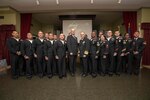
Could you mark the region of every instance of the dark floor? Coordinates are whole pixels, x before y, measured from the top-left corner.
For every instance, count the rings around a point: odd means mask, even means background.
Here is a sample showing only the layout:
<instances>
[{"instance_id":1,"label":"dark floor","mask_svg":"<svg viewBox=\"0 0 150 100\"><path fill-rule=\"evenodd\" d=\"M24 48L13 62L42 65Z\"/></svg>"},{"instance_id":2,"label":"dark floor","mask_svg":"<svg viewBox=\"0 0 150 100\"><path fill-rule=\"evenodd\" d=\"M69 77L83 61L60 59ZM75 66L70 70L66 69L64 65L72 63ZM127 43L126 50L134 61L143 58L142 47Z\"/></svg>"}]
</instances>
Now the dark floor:
<instances>
[{"instance_id":1,"label":"dark floor","mask_svg":"<svg viewBox=\"0 0 150 100\"><path fill-rule=\"evenodd\" d=\"M133 75L132 76L124 74L123 74L119 77L120 76L115 76L111 77L107 76L103 77L99 76L95 78L93 78L90 76L84 78L79 75L79 70L78 72L75 78L68 75L67 78L62 79L58 79L56 76L51 79L46 78L45 76L42 80L38 77L33 77L32 80L28 80L24 77L22 77L17 80L11 80L10 75L0 76L0 100L150 100L150 69L142 69L141 71L141 75L137 76Z\"/></svg>"}]
</instances>

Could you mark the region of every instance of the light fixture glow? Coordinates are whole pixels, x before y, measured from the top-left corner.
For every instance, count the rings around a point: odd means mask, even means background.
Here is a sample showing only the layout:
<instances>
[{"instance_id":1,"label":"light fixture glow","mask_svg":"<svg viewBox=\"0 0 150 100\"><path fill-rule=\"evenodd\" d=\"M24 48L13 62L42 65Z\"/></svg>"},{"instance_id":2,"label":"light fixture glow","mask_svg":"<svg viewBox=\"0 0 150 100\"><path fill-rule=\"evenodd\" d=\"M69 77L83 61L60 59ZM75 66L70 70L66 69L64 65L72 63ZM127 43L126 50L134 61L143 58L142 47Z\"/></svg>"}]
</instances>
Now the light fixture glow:
<instances>
[{"instance_id":1,"label":"light fixture glow","mask_svg":"<svg viewBox=\"0 0 150 100\"><path fill-rule=\"evenodd\" d=\"M56 0L56 4L58 5L59 4L59 0Z\"/></svg>"},{"instance_id":2,"label":"light fixture glow","mask_svg":"<svg viewBox=\"0 0 150 100\"><path fill-rule=\"evenodd\" d=\"M39 0L36 0L36 4L39 5L40 5L40 4Z\"/></svg>"},{"instance_id":3,"label":"light fixture glow","mask_svg":"<svg viewBox=\"0 0 150 100\"><path fill-rule=\"evenodd\" d=\"M94 2L94 0L91 0L91 4L95 3Z\"/></svg>"},{"instance_id":4,"label":"light fixture glow","mask_svg":"<svg viewBox=\"0 0 150 100\"><path fill-rule=\"evenodd\" d=\"M118 0L118 3L121 3L121 0Z\"/></svg>"}]
</instances>

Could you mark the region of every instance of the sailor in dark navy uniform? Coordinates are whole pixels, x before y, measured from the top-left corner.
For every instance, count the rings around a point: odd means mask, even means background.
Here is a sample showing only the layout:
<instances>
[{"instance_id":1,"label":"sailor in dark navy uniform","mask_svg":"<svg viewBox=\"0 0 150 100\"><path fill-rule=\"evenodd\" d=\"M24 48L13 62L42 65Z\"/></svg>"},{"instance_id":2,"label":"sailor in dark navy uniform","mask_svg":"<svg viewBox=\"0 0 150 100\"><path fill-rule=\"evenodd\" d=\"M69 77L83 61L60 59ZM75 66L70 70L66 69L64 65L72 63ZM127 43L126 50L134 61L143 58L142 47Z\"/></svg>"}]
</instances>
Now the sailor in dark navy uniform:
<instances>
[{"instance_id":1,"label":"sailor in dark navy uniform","mask_svg":"<svg viewBox=\"0 0 150 100\"><path fill-rule=\"evenodd\" d=\"M69 61L69 67L71 75L74 76L75 74L76 68L76 64L78 49L78 41L76 36L75 35L75 31L73 28L70 33L70 35L68 35L67 40L68 56L69 55L68 59Z\"/></svg>"},{"instance_id":2,"label":"sailor in dark navy uniform","mask_svg":"<svg viewBox=\"0 0 150 100\"><path fill-rule=\"evenodd\" d=\"M132 42L133 42L131 38L130 37L129 33L126 33L124 38L123 41L123 50L122 50L124 54L123 63L123 70L126 74L127 71L128 74L132 74L133 66L132 64L133 60L133 51Z\"/></svg>"},{"instance_id":3,"label":"sailor in dark navy uniform","mask_svg":"<svg viewBox=\"0 0 150 100\"><path fill-rule=\"evenodd\" d=\"M90 42L88 38L87 38L85 33L83 32L81 32L80 35L81 35L81 39L79 45L79 50L81 63L82 69L82 76L84 77L88 75L88 60L90 48Z\"/></svg>"},{"instance_id":4,"label":"sailor in dark navy uniform","mask_svg":"<svg viewBox=\"0 0 150 100\"><path fill-rule=\"evenodd\" d=\"M123 68L122 69L122 65L124 54L123 50L124 52L123 45L123 39L121 35L120 37L120 33L117 29L117 31L115 31L115 54L116 52L114 63L114 71L116 75L120 75L121 72Z\"/></svg>"},{"instance_id":5,"label":"sailor in dark navy uniform","mask_svg":"<svg viewBox=\"0 0 150 100\"><path fill-rule=\"evenodd\" d=\"M51 33L49 33L49 38L48 38L46 42L45 40L44 48L44 52L46 63L46 69L48 78L51 78L53 75L53 69L55 66L55 62L54 58L55 60L54 53L54 45L53 34Z\"/></svg>"},{"instance_id":6,"label":"sailor in dark navy uniform","mask_svg":"<svg viewBox=\"0 0 150 100\"><path fill-rule=\"evenodd\" d=\"M33 41L33 46L34 56L37 60L37 69L39 77L42 78L45 73L46 75L45 70L46 70L45 65L45 61L44 50L44 46L45 40L44 39L44 35L42 31L39 31L38 34L38 38Z\"/></svg>"},{"instance_id":7,"label":"sailor in dark navy uniform","mask_svg":"<svg viewBox=\"0 0 150 100\"><path fill-rule=\"evenodd\" d=\"M90 47L90 55L91 67L90 65L91 69L90 67L91 71L90 70L92 77L96 77L97 75L97 69L98 61L97 63L99 53L99 49L97 45L97 41L98 43L97 39L96 32L92 32L91 34Z\"/></svg>"},{"instance_id":8,"label":"sailor in dark navy uniform","mask_svg":"<svg viewBox=\"0 0 150 100\"><path fill-rule=\"evenodd\" d=\"M33 56L34 58L33 53L34 55L33 50L32 44L33 42L33 38L32 33L27 33L27 39L22 42L21 47L21 52L25 60L26 64L26 76L29 80L30 79L32 78L33 70Z\"/></svg>"},{"instance_id":9,"label":"sailor in dark navy uniform","mask_svg":"<svg viewBox=\"0 0 150 100\"><path fill-rule=\"evenodd\" d=\"M100 39L101 39L100 47L100 51L99 49L100 53L99 56L101 63L101 76L105 76L106 74L106 69L108 69L109 65L109 44L105 36L103 35L102 34Z\"/></svg>"},{"instance_id":10,"label":"sailor in dark navy uniform","mask_svg":"<svg viewBox=\"0 0 150 100\"><path fill-rule=\"evenodd\" d=\"M66 51L67 45L65 39L65 37L63 33L61 33L59 37L59 38L54 45L54 53L55 57L57 60L58 74L60 79L61 78L66 77L66 60L65 62L66 58Z\"/></svg>"},{"instance_id":11,"label":"sailor in dark navy uniform","mask_svg":"<svg viewBox=\"0 0 150 100\"><path fill-rule=\"evenodd\" d=\"M13 31L12 33L12 37L7 40L7 43L8 49L10 53L11 66L12 72L12 77L13 79L17 79L19 76L20 72L20 68L22 68L20 59L21 57L21 50L20 52L21 40L19 38L19 33L17 31Z\"/></svg>"},{"instance_id":12,"label":"sailor in dark navy uniform","mask_svg":"<svg viewBox=\"0 0 150 100\"><path fill-rule=\"evenodd\" d=\"M114 53L115 47L115 38L111 35L113 35L111 30L107 31L107 40L109 44L109 68L107 70L109 71L107 71L110 77L111 76L113 75L114 63L114 56L116 56L116 53Z\"/></svg>"},{"instance_id":13,"label":"sailor in dark navy uniform","mask_svg":"<svg viewBox=\"0 0 150 100\"><path fill-rule=\"evenodd\" d=\"M100 51L101 38L102 35L104 34L103 31L99 31L97 42L97 46L99 51L98 60L98 66L97 64L98 68L97 66L97 71L101 76L101 64Z\"/></svg>"},{"instance_id":14,"label":"sailor in dark navy uniform","mask_svg":"<svg viewBox=\"0 0 150 100\"><path fill-rule=\"evenodd\" d=\"M54 65L52 71L53 71L53 75L57 75L58 73L57 60L54 56L54 62L53 63ZM55 44L58 39L57 35L55 34L53 34L53 45L55 45Z\"/></svg>"},{"instance_id":15,"label":"sailor in dark navy uniform","mask_svg":"<svg viewBox=\"0 0 150 100\"><path fill-rule=\"evenodd\" d=\"M132 44L133 48L133 53L134 67L133 71L135 75L139 75L140 69L141 60L142 56L142 53L145 47L146 43L143 38L140 38L139 36L140 34L137 30L134 34L133 45Z\"/></svg>"}]
</instances>

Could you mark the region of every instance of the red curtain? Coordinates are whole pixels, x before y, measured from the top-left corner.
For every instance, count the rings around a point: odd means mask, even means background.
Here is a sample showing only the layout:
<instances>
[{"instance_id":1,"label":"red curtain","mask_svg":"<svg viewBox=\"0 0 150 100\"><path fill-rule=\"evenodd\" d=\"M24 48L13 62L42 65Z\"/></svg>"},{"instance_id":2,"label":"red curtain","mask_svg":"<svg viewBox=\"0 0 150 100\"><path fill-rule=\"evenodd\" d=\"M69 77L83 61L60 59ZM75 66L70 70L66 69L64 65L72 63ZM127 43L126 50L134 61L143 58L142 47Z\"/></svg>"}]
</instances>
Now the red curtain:
<instances>
[{"instance_id":1,"label":"red curtain","mask_svg":"<svg viewBox=\"0 0 150 100\"><path fill-rule=\"evenodd\" d=\"M0 48L1 46L0 53L0 59L6 59L8 64L10 64L10 59L9 54L6 43L7 39L7 38L11 37L12 30L13 32L15 30L15 26L13 25L0 25Z\"/></svg>"},{"instance_id":2,"label":"red curtain","mask_svg":"<svg viewBox=\"0 0 150 100\"><path fill-rule=\"evenodd\" d=\"M21 37L22 39L26 39L26 35L29 31L30 33L30 27L31 23L32 15L31 13L25 13L21 14Z\"/></svg>"},{"instance_id":3,"label":"red curtain","mask_svg":"<svg viewBox=\"0 0 150 100\"><path fill-rule=\"evenodd\" d=\"M125 26L126 30L126 32L129 32L129 30L132 38L134 33L136 30L137 32L137 12L133 11L124 11L123 14L123 22Z\"/></svg>"},{"instance_id":4,"label":"red curtain","mask_svg":"<svg viewBox=\"0 0 150 100\"><path fill-rule=\"evenodd\" d=\"M146 46L143 53L143 57L142 64L145 65L150 65L150 23L142 23L141 25L141 29L145 30L144 31L144 38L146 42Z\"/></svg>"}]
</instances>

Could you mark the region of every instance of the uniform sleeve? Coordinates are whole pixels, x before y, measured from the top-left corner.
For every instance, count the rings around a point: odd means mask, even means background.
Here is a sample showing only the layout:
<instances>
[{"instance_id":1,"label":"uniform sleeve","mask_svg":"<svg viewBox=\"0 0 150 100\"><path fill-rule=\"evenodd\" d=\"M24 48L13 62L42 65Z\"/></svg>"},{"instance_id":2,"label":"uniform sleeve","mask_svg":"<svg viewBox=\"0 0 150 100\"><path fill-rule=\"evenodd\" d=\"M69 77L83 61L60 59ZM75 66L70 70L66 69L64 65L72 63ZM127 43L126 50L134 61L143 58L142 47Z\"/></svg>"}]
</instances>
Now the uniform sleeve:
<instances>
[{"instance_id":1,"label":"uniform sleeve","mask_svg":"<svg viewBox=\"0 0 150 100\"><path fill-rule=\"evenodd\" d=\"M89 53L91 45L90 40L87 39L86 42L87 42L86 44L86 48L85 51L86 49Z\"/></svg>"},{"instance_id":2,"label":"uniform sleeve","mask_svg":"<svg viewBox=\"0 0 150 100\"><path fill-rule=\"evenodd\" d=\"M67 40L67 47L69 52L72 52L72 49L70 37L68 35Z\"/></svg>"},{"instance_id":3,"label":"uniform sleeve","mask_svg":"<svg viewBox=\"0 0 150 100\"><path fill-rule=\"evenodd\" d=\"M24 41L22 42L21 43L21 50L20 48L21 52L21 53L24 57L25 55L25 41Z\"/></svg>"},{"instance_id":4,"label":"uniform sleeve","mask_svg":"<svg viewBox=\"0 0 150 100\"><path fill-rule=\"evenodd\" d=\"M48 49L46 41L44 44L44 55L47 56L48 56Z\"/></svg>"},{"instance_id":5,"label":"uniform sleeve","mask_svg":"<svg viewBox=\"0 0 150 100\"><path fill-rule=\"evenodd\" d=\"M16 54L17 52L14 48L12 44L12 42L9 38L7 41L7 46L10 52Z\"/></svg>"},{"instance_id":6,"label":"uniform sleeve","mask_svg":"<svg viewBox=\"0 0 150 100\"><path fill-rule=\"evenodd\" d=\"M57 40L54 44L54 54L56 57L57 53Z\"/></svg>"},{"instance_id":7,"label":"uniform sleeve","mask_svg":"<svg viewBox=\"0 0 150 100\"><path fill-rule=\"evenodd\" d=\"M33 48L33 53L37 54L36 53L36 40L33 40L33 44L32 48L33 46L32 50Z\"/></svg>"},{"instance_id":8,"label":"uniform sleeve","mask_svg":"<svg viewBox=\"0 0 150 100\"><path fill-rule=\"evenodd\" d=\"M141 53L142 53L145 47L146 43L143 38L142 40L141 38L141 45L139 47L138 52Z\"/></svg>"}]
</instances>

